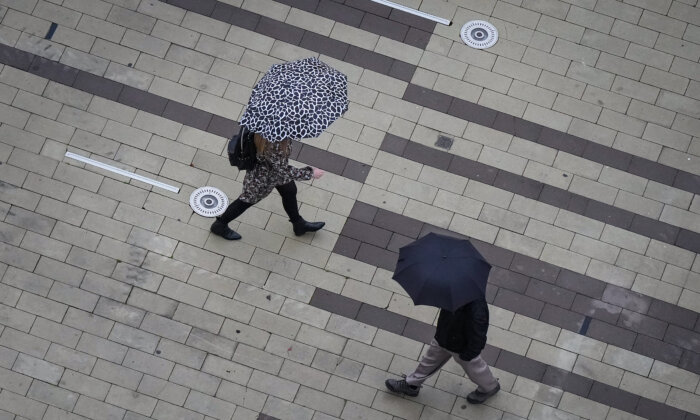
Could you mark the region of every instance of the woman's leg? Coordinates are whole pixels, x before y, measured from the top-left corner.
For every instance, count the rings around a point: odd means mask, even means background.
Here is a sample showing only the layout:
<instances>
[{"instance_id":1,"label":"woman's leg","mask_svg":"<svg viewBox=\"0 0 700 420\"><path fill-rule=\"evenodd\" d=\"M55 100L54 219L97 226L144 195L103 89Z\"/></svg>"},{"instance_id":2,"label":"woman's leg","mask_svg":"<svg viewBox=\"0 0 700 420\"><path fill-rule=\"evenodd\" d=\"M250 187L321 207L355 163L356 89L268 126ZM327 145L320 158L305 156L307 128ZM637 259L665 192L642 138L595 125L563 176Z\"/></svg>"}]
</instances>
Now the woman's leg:
<instances>
[{"instance_id":1,"label":"woman's leg","mask_svg":"<svg viewBox=\"0 0 700 420\"><path fill-rule=\"evenodd\" d=\"M228 240L234 240L241 239L241 235L228 227L228 223L235 219L248 209L253 204L242 201L240 198L230 204L222 215L216 218L210 229L211 232Z\"/></svg>"},{"instance_id":2,"label":"woman's leg","mask_svg":"<svg viewBox=\"0 0 700 420\"><path fill-rule=\"evenodd\" d=\"M221 222L227 224L238 217L250 207L252 206L252 204L245 202L238 198L230 204L222 215L216 218Z\"/></svg>"},{"instance_id":3,"label":"woman's leg","mask_svg":"<svg viewBox=\"0 0 700 420\"><path fill-rule=\"evenodd\" d=\"M295 223L302 219L299 213L298 208L298 204L296 196L297 194L297 189L296 185L294 181L290 181L290 182L276 187L281 197L283 206L291 222Z\"/></svg>"},{"instance_id":4,"label":"woman's leg","mask_svg":"<svg viewBox=\"0 0 700 420\"><path fill-rule=\"evenodd\" d=\"M297 193L297 188L294 181L289 181L291 182L276 187L282 198L283 206L289 218L293 225L293 229L296 236L300 236L307 232L314 232L321 229L326 224L323 222L306 222L300 215L298 209L298 205L296 197Z\"/></svg>"}]
</instances>

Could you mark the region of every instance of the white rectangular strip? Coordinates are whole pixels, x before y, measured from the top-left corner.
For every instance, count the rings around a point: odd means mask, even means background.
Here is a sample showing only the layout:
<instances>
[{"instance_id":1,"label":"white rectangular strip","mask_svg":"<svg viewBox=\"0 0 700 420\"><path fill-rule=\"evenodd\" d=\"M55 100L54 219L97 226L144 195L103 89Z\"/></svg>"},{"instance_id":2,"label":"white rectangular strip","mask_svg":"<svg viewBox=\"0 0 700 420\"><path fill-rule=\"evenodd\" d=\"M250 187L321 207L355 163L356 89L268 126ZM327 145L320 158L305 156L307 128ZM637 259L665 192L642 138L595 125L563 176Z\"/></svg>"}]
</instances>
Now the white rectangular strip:
<instances>
[{"instance_id":1,"label":"white rectangular strip","mask_svg":"<svg viewBox=\"0 0 700 420\"><path fill-rule=\"evenodd\" d=\"M411 14L428 19L433 21L447 26L451 25L451 21L447 19L432 15L409 7L386 0L371 0L374 2L382 4L405 12Z\"/></svg>"},{"instance_id":2,"label":"white rectangular strip","mask_svg":"<svg viewBox=\"0 0 700 420\"><path fill-rule=\"evenodd\" d=\"M162 188L175 193L179 193L179 188L174 186L163 183L132 172L127 171L114 166L110 165L70 152L66 152L65 156L112 172L131 178L135 179L148 184Z\"/></svg>"}]
</instances>

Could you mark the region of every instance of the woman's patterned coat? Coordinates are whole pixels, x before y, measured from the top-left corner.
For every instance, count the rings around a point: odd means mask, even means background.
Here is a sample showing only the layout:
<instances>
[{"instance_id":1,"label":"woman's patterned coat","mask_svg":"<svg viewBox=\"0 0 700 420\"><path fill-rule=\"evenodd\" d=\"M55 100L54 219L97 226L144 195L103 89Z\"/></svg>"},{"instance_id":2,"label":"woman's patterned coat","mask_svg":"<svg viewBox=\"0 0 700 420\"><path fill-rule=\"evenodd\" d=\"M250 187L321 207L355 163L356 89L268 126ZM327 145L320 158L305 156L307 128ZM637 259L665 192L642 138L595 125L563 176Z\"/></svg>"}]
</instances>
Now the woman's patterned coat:
<instances>
[{"instance_id":1,"label":"woman's patterned coat","mask_svg":"<svg viewBox=\"0 0 700 420\"><path fill-rule=\"evenodd\" d=\"M283 185L295 180L308 180L312 178L313 171L311 167L297 168L289 165L288 158L291 152L291 141L284 141L280 142L269 142L264 149L263 153L257 156L257 164L253 170L246 172L243 183L243 191L239 198L246 203L254 204L266 197L276 186Z\"/></svg>"}]
</instances>

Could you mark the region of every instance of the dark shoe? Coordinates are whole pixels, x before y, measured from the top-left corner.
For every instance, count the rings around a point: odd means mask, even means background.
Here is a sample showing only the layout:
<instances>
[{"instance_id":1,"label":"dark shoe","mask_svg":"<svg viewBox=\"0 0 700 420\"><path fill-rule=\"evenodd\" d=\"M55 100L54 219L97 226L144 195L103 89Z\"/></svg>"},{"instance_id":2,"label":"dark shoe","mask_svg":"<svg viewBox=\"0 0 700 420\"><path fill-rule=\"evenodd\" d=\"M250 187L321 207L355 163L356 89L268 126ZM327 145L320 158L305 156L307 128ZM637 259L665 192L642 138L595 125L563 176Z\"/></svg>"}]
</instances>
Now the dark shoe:
<instances>
[{"instance_id":1,"label":"dark shoe","mask_svg":"<svg viewBox=\"0 0 700 420\"><path fill-rule=\"evenodd\" d=\"M296 236L300 236L308 232L314 232L319 230L325 226L325 222L308 222L301 218L299 221L293 223L293 229Z\"/></svg>"},{"instance_id":2,"label":"dark shoe","mask_svg":"<svg viewBox=\"0 0 700 420\"><path fill-rule=\"evenodd\" d=\"M498 385L492 390L488 392L482 392L478 390L478 389L470 393L467 397L467 401L471 404L481 404L483 403L492 396L496 394L500 389L500 384L496 384Z\"/></svg>"},{"instance_id":3,"label":"dark shoe","mask_svg":"<svg viewBox=\"0 0 700 420\"><path fill-rule=\"evenodd\" d=\"M227 224L224 223L217 218L210 228L211 232L227 240L238 240L242 238L240 234L229 228Z\"/></svg>"},{"instance_id":4,"label":"dark shoe","mask_svg":"<svg viewBox=\"0 0 700 420\"><path fill-rule=\"evenodd\" d=\"M405 379L400 380L394 379L387 379L385 382L386 387L392 392L404 394L408 396L414 397L418 395L421 386L409 385Z\"/></svg>"}]
</instances>

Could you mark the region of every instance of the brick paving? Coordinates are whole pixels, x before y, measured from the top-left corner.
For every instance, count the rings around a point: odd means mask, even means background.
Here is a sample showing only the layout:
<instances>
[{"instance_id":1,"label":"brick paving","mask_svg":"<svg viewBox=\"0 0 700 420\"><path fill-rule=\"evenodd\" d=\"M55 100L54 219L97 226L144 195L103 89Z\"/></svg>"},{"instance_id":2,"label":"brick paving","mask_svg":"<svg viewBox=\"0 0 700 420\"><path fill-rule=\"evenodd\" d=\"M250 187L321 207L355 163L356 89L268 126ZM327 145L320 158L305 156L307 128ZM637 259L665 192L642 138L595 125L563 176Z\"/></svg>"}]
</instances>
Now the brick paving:
<instances>
[{"instance_id":1,"label":"brick paving","mask_svg":"<svg viewBox=\"0 0 700 420\"><path fill-rule=\"evenodd\" d=\"M700 419L700 157L700 14L695 0L565 0L404 2L453 21L449 28L366 0L0 0L0 419L505 419ZM232 225L244 238L230 244L208 233L210 221L191 212L188 195L197 187L211 184L234 198L240 191L242 175L228 165L224 149L256 81L272 63L315 55L349 75L350 110L319 137L297 143L292 159L327 170L326 177L299 185L300 212L309 220L326 220L325 230L296 238L276 197L260 202ZM484 406L470 406L464 399L473 386L453 361L426 383L417 399L388 394L382 381L413 369L434 332L437 309L415 306L391 277L399 248L430 231L470 238L493 266L486 293L492 316L485 356L500 379L502 391ZM458 39L462 23L483 18L497 25L502 38L489 50L472 50ZM179 187L174 194L64 157L67 150Z\"/></svg>"}]
</instances>

